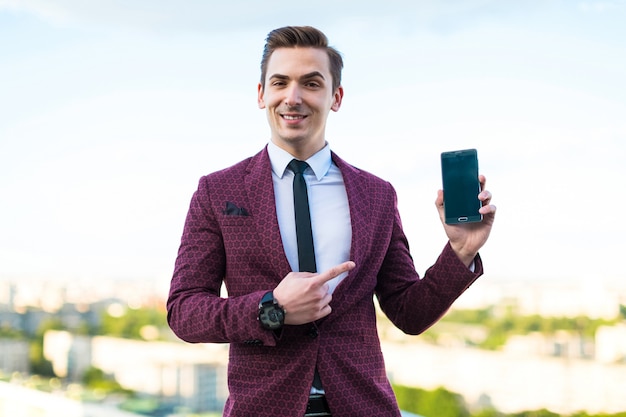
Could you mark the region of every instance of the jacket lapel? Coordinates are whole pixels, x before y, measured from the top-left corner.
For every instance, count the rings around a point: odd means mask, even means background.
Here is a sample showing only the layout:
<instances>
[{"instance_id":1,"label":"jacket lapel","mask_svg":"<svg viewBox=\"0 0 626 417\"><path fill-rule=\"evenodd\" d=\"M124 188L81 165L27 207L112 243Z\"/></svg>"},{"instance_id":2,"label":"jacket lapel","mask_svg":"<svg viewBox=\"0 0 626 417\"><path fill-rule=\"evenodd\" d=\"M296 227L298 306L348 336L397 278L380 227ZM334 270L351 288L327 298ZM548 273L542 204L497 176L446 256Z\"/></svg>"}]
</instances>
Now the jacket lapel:
<instances>
[{"instance_id":1,"label":"jacket lapel","mask_svg":"<svg viewBox=\"0 0 626 417\"><path fill-rule=\"evenodd\" d=\"M363 182L360 170L350 165L333 153L332 155L333 161L338 167L342 174L348 198L349 207L352 226L352 235L350 255L350 259L355 262L356 267L338 286L333 295L333 301L336 301L335 306L346 306L350 304L348 300L354 297L357 299L362 295L355 293L354 288L359 288L367 290L367 286L358 286L352 285L353 280L360 275L359 270L366 267L366 255L369 251L372 233L369 219L371 212L371 198L368 191L366 182Z\"/></svg>"},{"instance_id":2,"label":"jacket lapel","mask_svg":"<svg viewBox=\"0 0 626 417\"><path fill-rule=\"evenodd\" d=\"M274 268L278 282L291 270L283 246L276 213L271 167L266 147L260 152L251 158L244 181L249 203L250 212L254 219L259 234L265 247L270 265Z\"/></svg>"}]
</instances>

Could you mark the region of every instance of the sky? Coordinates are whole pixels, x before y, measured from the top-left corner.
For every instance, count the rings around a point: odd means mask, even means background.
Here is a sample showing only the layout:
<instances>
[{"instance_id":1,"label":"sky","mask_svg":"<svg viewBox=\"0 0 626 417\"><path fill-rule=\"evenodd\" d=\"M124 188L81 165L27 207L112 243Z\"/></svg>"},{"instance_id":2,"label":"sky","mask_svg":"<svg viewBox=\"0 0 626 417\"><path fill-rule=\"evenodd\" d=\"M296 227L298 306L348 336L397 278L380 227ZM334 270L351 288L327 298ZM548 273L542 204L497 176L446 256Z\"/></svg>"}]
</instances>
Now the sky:
<instances>
[{"instance_id":1,"label":"sky","mask_svg":"<svg viewBox=\"0 0 626 417\"><path fill-rule=\"evenodd\" d=\"M439 158L440 152L476 147L481 167L498 210L492 236L481 252L485 265L485 278L515 280L615 281L626 278L623 260L626 225L621 209L626 207L626 81L626 1L486 0L327 1L303 2L237 0L225 2L145 0L123 1L41 0L0 0L0 279L48 278L62 280L143 279L169 283L189 202L201 176L226 167L261 150L270 138L264 111L258 109L256 92L261 52L267 32L284 25L312 25L322 29L344 57L343 85L345 94L341 109L330 115L326 135L332 149L348 161L393 183L398 193L399 207L416 266L421 275L434 261L447 241L433 203L441 185Z\"/></svg>"}]
</instances>

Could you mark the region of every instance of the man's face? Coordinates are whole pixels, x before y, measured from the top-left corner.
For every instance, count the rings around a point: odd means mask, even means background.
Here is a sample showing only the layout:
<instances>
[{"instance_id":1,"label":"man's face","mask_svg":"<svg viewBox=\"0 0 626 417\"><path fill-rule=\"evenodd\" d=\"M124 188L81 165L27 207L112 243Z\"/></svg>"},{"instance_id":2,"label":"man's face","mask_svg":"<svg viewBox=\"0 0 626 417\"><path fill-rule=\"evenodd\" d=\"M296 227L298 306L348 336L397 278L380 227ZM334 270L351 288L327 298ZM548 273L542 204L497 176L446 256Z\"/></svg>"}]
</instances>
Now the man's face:
<instances>
[{"instance_id":1,"label":"man's face","mask_svg":"<svg viewBox=\"0 0 626 417\"><path fill-rule=\"evenodd\" d=\"M272 54L268 63L264 89L259 83L258 90L258 107L266 110L273 142L278 146L299 157L307 158L325 146L325 129L327 117L330 110L337 111L340 106L344 90L340 87L334 92L332 88L332 78L329 68L329 57L323 49L298 47L299 48L278 48Z\"/></svg>"}]
</instances>

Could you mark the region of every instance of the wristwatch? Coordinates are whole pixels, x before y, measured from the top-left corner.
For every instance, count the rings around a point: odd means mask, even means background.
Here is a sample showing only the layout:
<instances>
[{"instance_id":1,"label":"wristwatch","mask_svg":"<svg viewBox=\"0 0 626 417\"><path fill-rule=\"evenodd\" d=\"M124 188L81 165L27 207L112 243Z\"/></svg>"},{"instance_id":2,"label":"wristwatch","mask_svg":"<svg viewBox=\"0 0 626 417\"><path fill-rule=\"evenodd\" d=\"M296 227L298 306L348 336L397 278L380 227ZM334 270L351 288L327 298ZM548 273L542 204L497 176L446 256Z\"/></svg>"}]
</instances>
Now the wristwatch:
<instances>
[{"instance_id":1,"label":"wristwatch","mask_svg":"<svg viewBox=\"0 0 626 417\"><path fill-rule=\"evenodd\" d=\"M259 304L259 310L258 319L264 328L270 330L275 330L279 329L284 325L285 311L278 303L274 297L272 291L265 293Z\"/></svg>"}]
</instances>

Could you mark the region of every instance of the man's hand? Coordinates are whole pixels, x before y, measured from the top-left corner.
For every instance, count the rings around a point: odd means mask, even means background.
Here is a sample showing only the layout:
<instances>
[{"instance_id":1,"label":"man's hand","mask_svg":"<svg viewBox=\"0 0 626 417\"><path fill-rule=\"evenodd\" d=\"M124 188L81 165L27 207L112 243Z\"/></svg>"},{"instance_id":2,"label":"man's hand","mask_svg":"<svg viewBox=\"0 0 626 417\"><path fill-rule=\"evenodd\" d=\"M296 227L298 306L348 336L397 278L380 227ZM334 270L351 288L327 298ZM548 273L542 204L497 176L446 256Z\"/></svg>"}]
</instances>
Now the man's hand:
<instances>
[{"instance_id":1,"label":"man's hand","mask_svg":"<svg viewBox=\"0 0 626 417\"><path fill-rule=\"evenodd\" d=\"M329 304L332 298L327 282L345 272L352 270L355 266L354 262L348 261L334 267L322 273L296 272L289 273L273 291L274 297L286 312L285 317L285 324L296 325L309 323L324 317L331 313L331 308Z\"/></svg>"},{"instance_id":2,"label":"man's hand","mask_svg":"<svg viewBox=\"0 0 626 417\"><path fill-rule=\"evenodd\" d=\"M485 244L489 236L495 218L496 206L491 204L492 195L485 187L486 179L483 175L479 175L479 179L481 187L481 191L478 195L478 199L482 202L482 206L479 211L483 216L483 220L480 222L450 225L445 223L445 219L443 199L443 191L439 190L435 203L445 231L450 241L451 246L457 255L465 265L469 266L482 246Z\"/></svg>"}]
</instances>

